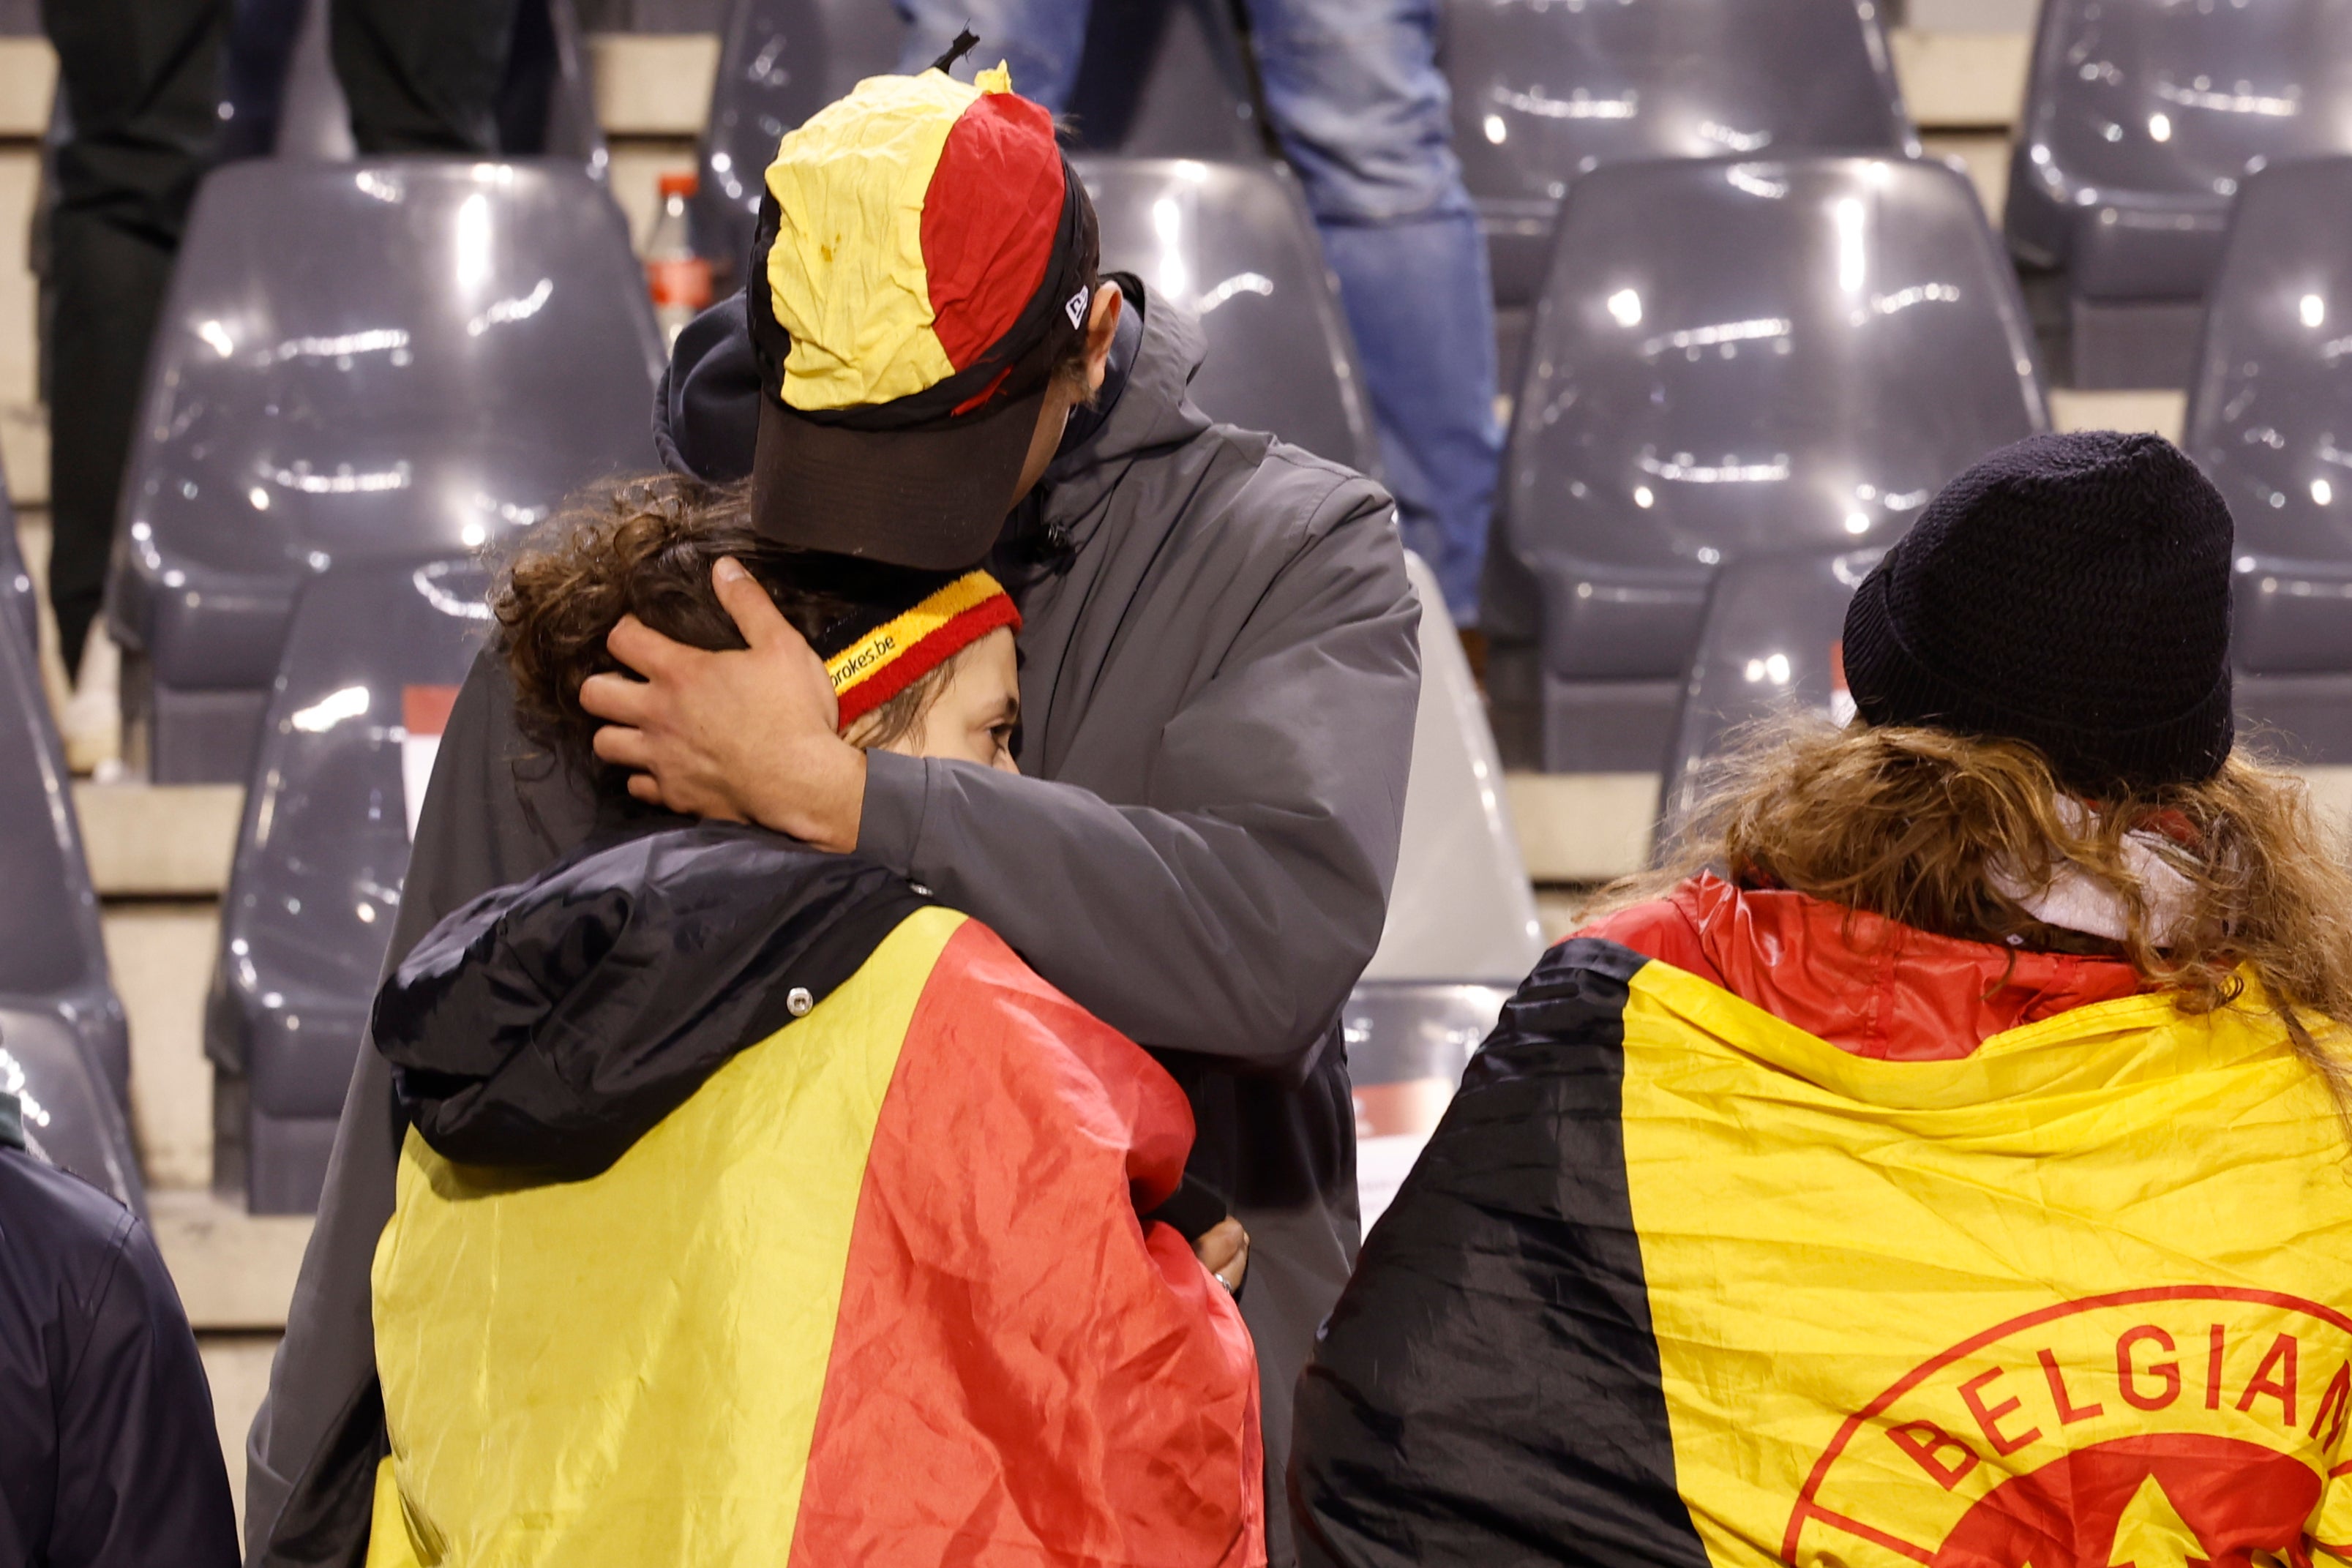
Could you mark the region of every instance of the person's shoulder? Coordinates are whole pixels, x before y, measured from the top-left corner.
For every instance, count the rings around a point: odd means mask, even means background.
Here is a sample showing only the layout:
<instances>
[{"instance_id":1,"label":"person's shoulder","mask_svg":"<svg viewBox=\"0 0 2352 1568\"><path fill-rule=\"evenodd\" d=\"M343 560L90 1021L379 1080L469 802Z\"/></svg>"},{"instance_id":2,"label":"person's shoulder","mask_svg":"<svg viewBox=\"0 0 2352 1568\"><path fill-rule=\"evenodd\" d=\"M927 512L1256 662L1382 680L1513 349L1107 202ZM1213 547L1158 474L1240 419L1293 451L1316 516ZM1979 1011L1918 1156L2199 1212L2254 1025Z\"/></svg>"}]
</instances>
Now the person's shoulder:
<instances>
[{"instance_id":1,"label":"person's shoulder","mask_svg":"<svg viewBox=\"0 0 2352 1568\"><path fill-rule=\"evenodd\" d=\"M1392 534L1393 498L1382 485L1360 472L1268 434L1216 423L1194 437L1193 447L1213 455L1215 467L1232 476L1217 520L1298 545L1344 530L1369 528Z\"/></svg>"},{"instance_id":2,"label":"person's shoulder","mask_svg":"<svg viewBox=\"0 0 2352 1568\"><path fill-rule=\"evenodd\" d=\"M1704 977L1711 976L1712 968L1702 946L1699 930L1694 920L1685 890L1680 887L1668 895L1652 898L1608 911L1583 924L1573 933L1572 939L1604 942Z\"/></svg>"},{"instance_id":3,"label":"person's shoulder","mask_svg":"<svg viewBox=\"0 0 2352 1568\"><path fill-rule=\"evenodd\" d=\"M63 1286L66 1299L83 1300L111 1273L123 1251L138 1244L144 1232L132 1212L109 1194L21 1149L0 1148L0 1273L22 1281L38 1280ZM59 1291L42 1291L28 1299L56 1301Z\"/></svg>"}]
</instances>

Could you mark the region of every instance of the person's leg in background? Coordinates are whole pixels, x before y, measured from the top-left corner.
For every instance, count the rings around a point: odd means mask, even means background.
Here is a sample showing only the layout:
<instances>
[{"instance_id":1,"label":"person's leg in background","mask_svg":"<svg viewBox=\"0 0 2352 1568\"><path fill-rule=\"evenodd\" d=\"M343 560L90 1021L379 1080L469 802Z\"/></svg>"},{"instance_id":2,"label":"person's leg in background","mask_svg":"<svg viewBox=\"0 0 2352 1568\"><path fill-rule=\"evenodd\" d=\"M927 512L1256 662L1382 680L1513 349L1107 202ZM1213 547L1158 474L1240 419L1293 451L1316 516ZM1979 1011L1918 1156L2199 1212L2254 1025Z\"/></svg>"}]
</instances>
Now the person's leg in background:
<instances>
[{"instance_id":1,"label":"person's leg in background","mask_svg":"<svg viewBox=\"0 0 2352 1568\"><path fill-rule=\"evenodd\" d=\"M60 89L72 132L57 153L57 204L49 235L55 304L50 350L52 545L49 588L68 676L76 671L100 603L124 470L142 394L145 365L195 189L212 154L217 130L221 54L231 10L229 0L43 0L43 26L58 56Z\"/></svg>"},{"instance_id":2,"label":"person's leg in background","mask_svg":"<svg viewBox=\"0 0 2352 1568\"><path fill-rule=\"evenodd\" d=\"M334 0L331 36L334 65L351 110L354 139L362 154L412 153L493 154L500 148L496 109L515 32L518 0Z\"/></svg>"},{"instance_id":3,"label":"person's leg in background","mask_svg":"<svg viewBox=\"0 0 2352 1568\"><path fill-rule=\"evenodd\" d=\"M900 57L899 70L912 74L936 62L968 26L979 43L955 69L962 79L1002 60L1008 64L1014 91L1059 113L1066 104L1076 82L1083 53L1090 0L895 0L910 29Z\"/></svg>"},{"instance_id":4,"label":"person's leg in background","mask_svg":"<svg viewBox=\"0 0 2352 1568\"><path fill-rule=\"evenodd\" d=\"M1501 434L1494 414L1496 371L1493 312L1486 250L1451 143L1448 89L1435 64L1435 0L1247 0L1254 46L1272 120L1285 152L1301 178L1364 362L1390 486L1398 498L1406 543L1433 566L1458 625L1475 625L1480 574L1499 465Z\"/></svg>"}]
</instances>

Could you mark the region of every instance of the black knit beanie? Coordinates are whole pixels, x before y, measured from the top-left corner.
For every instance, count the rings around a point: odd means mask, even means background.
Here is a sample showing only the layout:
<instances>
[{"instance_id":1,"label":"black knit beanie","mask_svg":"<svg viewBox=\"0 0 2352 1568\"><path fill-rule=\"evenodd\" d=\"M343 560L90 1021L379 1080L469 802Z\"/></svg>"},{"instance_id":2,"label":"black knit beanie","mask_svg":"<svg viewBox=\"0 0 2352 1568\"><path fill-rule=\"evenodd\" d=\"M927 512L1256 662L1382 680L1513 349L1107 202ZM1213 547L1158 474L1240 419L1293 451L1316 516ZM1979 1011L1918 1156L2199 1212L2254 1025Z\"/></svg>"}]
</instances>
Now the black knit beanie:
<instances>
[{"instance_id":1,"label":"black knit beanie","mask_svg":"<svg viewBox=\"0 0 2352 1568\"><path fill-rule=\"evenodd\" d=\"M1995 452L1947 486L1860 587L1846 614L1843 658L1849 688L1861 716L1873 724L1922 726L2031 743L2048 757L2061 783L2088 799L2210 779L2230 754L2233 733L2230 660L2232 525L2224 499L2182 451L2155 435L2099 432L2032 437Z\"/></svg>"}]
</instances>

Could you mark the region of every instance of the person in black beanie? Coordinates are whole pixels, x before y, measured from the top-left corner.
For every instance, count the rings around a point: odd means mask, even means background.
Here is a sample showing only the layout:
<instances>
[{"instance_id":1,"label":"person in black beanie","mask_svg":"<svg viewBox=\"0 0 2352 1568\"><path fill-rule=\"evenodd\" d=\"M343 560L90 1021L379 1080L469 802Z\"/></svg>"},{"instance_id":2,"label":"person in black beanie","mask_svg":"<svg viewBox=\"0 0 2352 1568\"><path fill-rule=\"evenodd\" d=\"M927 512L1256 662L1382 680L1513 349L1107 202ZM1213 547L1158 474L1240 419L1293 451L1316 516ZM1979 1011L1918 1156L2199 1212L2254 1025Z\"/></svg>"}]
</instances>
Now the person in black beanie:
<instances>
[{"instance_id":1,"label":"person in black beanie","mask_svg":"<svg viewBox=\"0 0 2352 1568\"><path fill-rule=\"evenodd\" d=\"M2223 498L2183 452L2157 435L2095 432L2032 437L1994 453L1945 488L1860 587L1847 614L1843 649L1845 674L1859 713L1873 725L1924 725L2032 743L2069 789L2093 796L2210 779L2231 753L2233 726L2229 658L2232 524Z\"/></svg>"},{"instance_id":2,"label":"person in black beanie","mask_svg":"<svg viewBox=\"0 0 2352 1568\"><path fill-rule=\"evenodd\" d=\"M1842 652L1857 716L1841 727L1806 717L1759 734L1721 769L1672 864L1609 891L1587 925L1545 956L1508 1006L1333 1311L1297 1391L1290 1486L1304 1564L1895 1561L2017 1567L2150 1561L2154 1530L2183 1558L2304 1560L2352 1521L2344 1413L2352 1392L2351 1185L2344 1180L2352 985L2352 879L2294 779L2234 750L2230 661L2231 523L2221 498L2181 451L2151 435L2041 436L1996 452L1949 485L1856 591Z\"/></svg>"}]
</instances>

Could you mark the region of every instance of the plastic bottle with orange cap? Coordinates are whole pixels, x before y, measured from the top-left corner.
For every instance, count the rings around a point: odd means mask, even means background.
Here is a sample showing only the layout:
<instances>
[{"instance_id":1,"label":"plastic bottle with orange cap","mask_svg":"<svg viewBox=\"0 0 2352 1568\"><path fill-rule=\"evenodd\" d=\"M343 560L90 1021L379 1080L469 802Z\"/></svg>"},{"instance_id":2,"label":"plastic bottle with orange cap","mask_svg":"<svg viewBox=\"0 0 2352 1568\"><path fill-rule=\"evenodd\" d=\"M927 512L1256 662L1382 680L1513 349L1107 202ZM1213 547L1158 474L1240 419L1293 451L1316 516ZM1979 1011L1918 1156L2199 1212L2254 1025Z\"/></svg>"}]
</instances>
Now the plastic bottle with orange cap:
<instances>
[{"instance_id":1,"label":"plastic bottle with orange cap","mask_svg":"<svg viewBox=\"0 0 2352 1568\"><path fill-rule=\"evenodd\" d=\"M664 173L657 182L662 208L648 242L644 262L657 322L666 345L673 344L682 329L712 302L712 276L709 260L694 251L686 205L698 189L698 176L693 172Z\"/></svg>"}]
</instances>

